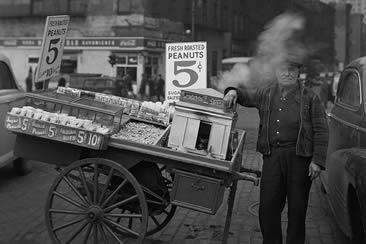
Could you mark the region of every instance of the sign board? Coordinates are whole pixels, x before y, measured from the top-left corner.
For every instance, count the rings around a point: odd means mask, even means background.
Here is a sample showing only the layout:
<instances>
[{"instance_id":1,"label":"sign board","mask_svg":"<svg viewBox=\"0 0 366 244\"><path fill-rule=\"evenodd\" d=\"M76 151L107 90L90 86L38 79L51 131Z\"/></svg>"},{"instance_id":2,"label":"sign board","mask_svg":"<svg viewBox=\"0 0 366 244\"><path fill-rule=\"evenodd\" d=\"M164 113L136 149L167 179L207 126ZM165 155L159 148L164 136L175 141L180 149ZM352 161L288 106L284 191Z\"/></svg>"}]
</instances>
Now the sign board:
<instances>
[{"instance_id":1,"label":"sign board","mask_svg":"<svg viewBox=\"0 0 366 244\"><path fill-rule=\"evenodd\" d=\"M68 15L62 15L58 16L48 16L46 21L44 33L42 42L41 53L38 65L36 80L36 82L43 81L51 78L59 74L61 66L62 56L70 18Z\"/></svg>"},{"instance_id":2,"label":"sign board","mask_svg":"<svg viewBox=\"0 0 366 244\"><path fill-rule=\"evenodd\" d=\"M98 150L106 148L107 144L107 136L99 133L77 128L62 125L34 119L27 117L9 114L6 117L5 123L5 127L9 130L16 132L62 142L76 145L93 149Z\"/></svg>"},{"instance_id":3,"label":"sign board","mask_svg":"<svg viewBox=\"0 0 366 244\"><path fill-rule=\"evenodd\" d=\"M167 43L165 48L166 52L166 78L165 76L166 84L165 99L170 102L178 101L179 99L181 89L207 88L207 42L187 42L185 43Z\"/></svg>"}]
</instances>

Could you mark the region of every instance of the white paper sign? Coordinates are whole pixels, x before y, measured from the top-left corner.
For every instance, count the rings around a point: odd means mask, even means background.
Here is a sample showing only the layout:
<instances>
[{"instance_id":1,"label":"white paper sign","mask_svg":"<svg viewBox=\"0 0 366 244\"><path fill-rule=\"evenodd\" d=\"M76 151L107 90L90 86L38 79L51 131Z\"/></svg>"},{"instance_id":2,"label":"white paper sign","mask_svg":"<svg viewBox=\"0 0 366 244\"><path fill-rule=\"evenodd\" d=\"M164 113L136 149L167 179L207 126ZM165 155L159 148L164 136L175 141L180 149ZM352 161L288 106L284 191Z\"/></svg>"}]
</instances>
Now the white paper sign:
<instances>
[{"instance_id":1,"label":"white paper sign","mask_svg":"<svg viewBox=\"0 0 366 244\"><path fill-rule=\"evenodd\" d=\"M42 42L41 53L38 65L37 72L37 76L36 82L46 80L59 74L61 66L62 56L70 18L68 15L62 15L58 16L48 16L46 21L44 34Z\"/></svg>"},{"instance_id":2,"label":"white paper sign","mask_svg":"<svg viewBox=\"0 0 366 244\"><path fill-rule=\"evenodd\" d=\"M174 101L178 101L181 89L186 89L207 88L207 42L187 42L185 43L167 43L166 46L166 78L165 76L166 84L165 99L170 102Z\"/></svg>"}]
</instances>

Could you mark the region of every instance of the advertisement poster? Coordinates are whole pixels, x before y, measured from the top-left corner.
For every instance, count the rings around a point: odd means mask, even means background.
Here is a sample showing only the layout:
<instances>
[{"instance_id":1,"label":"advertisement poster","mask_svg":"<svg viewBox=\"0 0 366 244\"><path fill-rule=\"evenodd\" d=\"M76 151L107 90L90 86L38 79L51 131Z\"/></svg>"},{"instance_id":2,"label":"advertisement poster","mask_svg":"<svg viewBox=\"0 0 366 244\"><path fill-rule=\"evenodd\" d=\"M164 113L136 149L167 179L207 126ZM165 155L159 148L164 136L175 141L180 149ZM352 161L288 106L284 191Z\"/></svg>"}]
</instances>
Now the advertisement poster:
<instances>
[{"instance_id":1,"label":"advertisement poster","mask_svg":"<svg viewBox=\"0 0 366 244\"><path fill-rule=\"evenodd\" d=\"M190 89L207 88L207 42L187 42L183 43L166 43L166 74L165 81L166 79L165 99L170 102L177 101L179 100L180 92L183 89Z\"/></svg>"},{"instance_id":2,"label":"advertisement poster","mask_svg":"<svg viewBox=\"0 0 366 244\"><path fill-rule=\"evenodd\" d=\"M68 27L70 18L68 15L62 15L58 16L48 16L46 21L43 39L42 42L41 53L38 65L36 80L36 82L46 80L58 75L60 71L63 52Z\"/></svg>"}]
</instances>

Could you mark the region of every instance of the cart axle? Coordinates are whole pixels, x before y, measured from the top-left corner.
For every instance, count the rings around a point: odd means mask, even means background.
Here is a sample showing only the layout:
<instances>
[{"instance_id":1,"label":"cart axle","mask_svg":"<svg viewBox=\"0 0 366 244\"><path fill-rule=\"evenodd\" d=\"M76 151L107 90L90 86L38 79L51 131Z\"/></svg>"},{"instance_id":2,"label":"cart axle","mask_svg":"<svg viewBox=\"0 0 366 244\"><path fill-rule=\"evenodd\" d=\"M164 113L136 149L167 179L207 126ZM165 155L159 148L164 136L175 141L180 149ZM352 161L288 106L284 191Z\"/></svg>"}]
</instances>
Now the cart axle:
<instances>
[{"instance_id":1,"label":"cart axle","mask_svg":"<svg viewBox=\"0 0 366 244\"><path fill-rule=\"evenodd\" d=\"M94 205L93 205L88 209L87 213L88 221L93 223L98 222L103 219L104 215L104 213L103 209L98 206Z\"/></svg>"}]
</instances>

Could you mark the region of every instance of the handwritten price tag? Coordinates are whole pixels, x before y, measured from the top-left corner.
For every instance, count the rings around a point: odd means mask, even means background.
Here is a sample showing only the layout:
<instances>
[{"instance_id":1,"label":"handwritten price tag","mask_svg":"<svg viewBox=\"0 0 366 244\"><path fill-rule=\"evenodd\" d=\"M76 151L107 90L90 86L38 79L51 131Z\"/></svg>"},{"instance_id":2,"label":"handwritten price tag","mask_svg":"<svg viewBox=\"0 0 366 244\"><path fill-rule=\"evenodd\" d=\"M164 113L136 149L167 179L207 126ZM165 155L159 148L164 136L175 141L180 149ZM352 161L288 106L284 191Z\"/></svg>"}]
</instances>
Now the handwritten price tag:
<instances>
[{"instance_id":1,"label":"handwritten price tag","mask_svg":"<svg viewBox=\"0 0 366 244\"><path fill-rule=\"evenodd\" d=\"M63 142L68 143L99 150L99 149L103 149L107 146L106 139L107 141L107 136L94 132L84 130L77 128L73 128L65 126L44 121L36 120L26 117L10 114L8 112L5 122L5 126L8 130L44 138Z\"/></svg>"}]
</instances>

